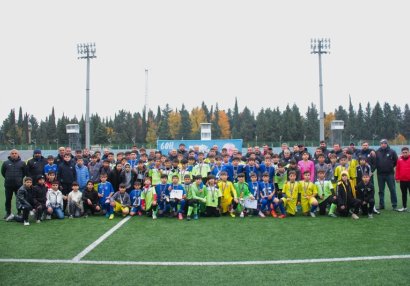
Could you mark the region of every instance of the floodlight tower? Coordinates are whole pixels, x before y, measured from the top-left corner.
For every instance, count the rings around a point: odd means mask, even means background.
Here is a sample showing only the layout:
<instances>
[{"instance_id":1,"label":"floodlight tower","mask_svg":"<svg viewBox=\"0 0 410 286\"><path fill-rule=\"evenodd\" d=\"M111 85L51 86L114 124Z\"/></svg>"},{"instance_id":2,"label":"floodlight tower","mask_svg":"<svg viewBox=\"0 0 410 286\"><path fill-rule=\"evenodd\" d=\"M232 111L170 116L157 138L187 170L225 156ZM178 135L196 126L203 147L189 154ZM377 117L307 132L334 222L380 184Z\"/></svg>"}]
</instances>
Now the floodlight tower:
<instances>
[{"instance_id":1,"label":"floodlight tower","mask_svg":"<svg viewBox=\"0 0 410 286\"><path fill-rule=\"evenodd\" d=\"M90 59L96 58L96 48L95 43L86 43L84 44L78 44L77 47L78 55L78 59L86 59L87 61L86 87L86 106L85 127L85 148L90 149L90 104L89 100L90 86Z\"/></svg>"},{"instance_id":2,"label":"floodlight tower","mask_svg":"<svg viewBox=\"0 0 410 286\"><path fill-rule=\"evenodd\" d=\"M144 103L145 112L148 112L148 70L146 67L145 72L145 105Z\"/></svg>"},{"instance_id":3,"label":"floodlight tower","mask_svg":"<svg viewBox=\"0 0 410 286\"><path fill-rule=\"evenodd\" d=\"M320 139L321 141L325 139L324 130L324 121L323 100L323 93L322 72L322 66L321 55L330 53L330 39L326 39L320 38L322 39L311 39L311 53L314 54L318 54L319 62L319 78L320 100Z\"/></svg>"}]
</instances>

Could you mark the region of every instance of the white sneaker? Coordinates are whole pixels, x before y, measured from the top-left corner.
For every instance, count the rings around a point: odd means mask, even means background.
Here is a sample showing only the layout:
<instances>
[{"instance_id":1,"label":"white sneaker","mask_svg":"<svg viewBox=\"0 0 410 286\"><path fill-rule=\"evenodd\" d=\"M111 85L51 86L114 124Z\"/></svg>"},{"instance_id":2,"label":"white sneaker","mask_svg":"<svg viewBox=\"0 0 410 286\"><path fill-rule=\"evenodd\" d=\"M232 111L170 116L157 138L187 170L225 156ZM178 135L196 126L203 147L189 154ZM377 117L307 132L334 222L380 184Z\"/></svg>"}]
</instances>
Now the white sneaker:
<instances>
[{"instance_id":1,"label":"white sneaker","mask_svg":"<svg viewBox=\"0 0 410 286\"><path fill-rule=\"evenodd\" d=\"M373 214L369 214L368 217L369 219L373 219Z\"/></svg>"},{"instance_id":2,"label":"white sneaker","mask_svg":"<svg viewBox=\"0 0 410 286\"><path fill-rule=\"evenodd\" d=\"M6 219L7 222L9 222L13 220L14 218L14 214L11 213Z\"/></svg>"},{"instance_id":3,"label":"white sneaker","mask_svg":"<svg viewBox=\"0 0 410 286\"><path fill-rule=\"evenodd\" d=\"M27 221L24 221L24 226L29 226L31 224Z\"/></svg>"},{"instance_id":4,"label":"white sneaker","mask_svg":"<svg viewBox=\"0 0 410 286\"><path fill-rule=\"evenodd\" d=\"M310 216L313 218L317 217L316 216L314 212L310 212Z\"/></svg>"},{"instance_id":5,"label":"white sneaker","mask_svg":"<svg viewBox=\"0 0 410 286\"><path fill-rule=\"evenodd\" d=\"M155 213L153 211L152 215L152 219L155 220L157 219L157 217Z\"/></svg>"},{"instance_id":6,"label":"white sneaker","mask_svg":"<svg viewBox=\"0 0 410 286\"><path fill-rule=\"evenodd\" d=\"M356 220L359 219L359 218L354 212L351 217Z\"/></svg>"},{"instance_id":7,"label":"white sneaker","mask_svg":"<svg viewBox=\"0 0 410 286\"><path fill-rule=\"evenodd\" d=\"M403 212L407 211L407 208L399 208L401 209L396 209L397 212Z\"/></svg>"},{"instance_id":8,"label":"white sneaker","mask_svg":"<svg viewBox=\"0 0 410 286\"><path fill-rule=\"evenodd\" d=\"M46 218L46 220L51 220L51 215L47 215Z\"/></svg>"},{"instance_id":9,"label":"white sneaker","mask_svg":"<svg viewBox=\"0 0 410 286\"><path fill-rule=\"evenodd\" d=\"M377 207L374 207L373 212L378 215L380 215L380 212L375 208Z\"/></svg>"},{"instance_id":10,"label":"white sneaker","mask_svg":"<svg viewBox=\"0 0 410 286\"><path fill-rule=\"evenodd\" d=\"M258 217L265 218L265 216L263 212L261 211L259 211L258 215L260 216Z\"/></svg>"},{"instance_id":11,"label":"white sneaker","mask_svg":"<svg viewBox=\"0 0 410 286\"><path fill-rule=\"evenodd\" d=\"M240 214L240 218L244 218L244 213L242 211Z\"/></svg>"}]
</instances>

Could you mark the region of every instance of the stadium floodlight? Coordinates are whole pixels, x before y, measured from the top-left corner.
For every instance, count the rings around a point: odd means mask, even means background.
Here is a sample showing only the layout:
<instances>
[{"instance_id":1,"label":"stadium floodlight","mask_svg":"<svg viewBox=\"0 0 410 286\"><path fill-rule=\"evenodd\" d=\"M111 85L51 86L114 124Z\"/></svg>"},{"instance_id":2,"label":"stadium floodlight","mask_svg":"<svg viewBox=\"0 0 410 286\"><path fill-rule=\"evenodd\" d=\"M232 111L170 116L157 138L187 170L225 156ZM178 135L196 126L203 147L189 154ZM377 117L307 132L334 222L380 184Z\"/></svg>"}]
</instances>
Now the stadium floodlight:
<instances>
[{"instance_id":1,"label":"stadium floodlight","mask_svg":"<svg viewBox=\"0 0 410 286\"><path fill-rule=\"evenodd\" d=\"M318 39L311 39L311 54L318 54L319 62L319 78L320 100L320 139L321 141L325 139L324 132L324 121L323 100L323 93L322 72L322 68L321 55L330 53L330 39L326 38L322 38Z\"/></svg>"},{"instance_id":2,"label":"stadium floodlight","mask_svg":"<svg viewBox=\"0 0 410 286\"><path fill-rule=\"evenodd\" d=\"M77 44L77 47L78 59L85 59L87 60L87 64L86 87L86 106L85 127L85 147L90 150L90 105L89 101L90 85L90 59L96 58L96 47L95 43L85 43L83 44Z\"/></svg>"}]
</instances>

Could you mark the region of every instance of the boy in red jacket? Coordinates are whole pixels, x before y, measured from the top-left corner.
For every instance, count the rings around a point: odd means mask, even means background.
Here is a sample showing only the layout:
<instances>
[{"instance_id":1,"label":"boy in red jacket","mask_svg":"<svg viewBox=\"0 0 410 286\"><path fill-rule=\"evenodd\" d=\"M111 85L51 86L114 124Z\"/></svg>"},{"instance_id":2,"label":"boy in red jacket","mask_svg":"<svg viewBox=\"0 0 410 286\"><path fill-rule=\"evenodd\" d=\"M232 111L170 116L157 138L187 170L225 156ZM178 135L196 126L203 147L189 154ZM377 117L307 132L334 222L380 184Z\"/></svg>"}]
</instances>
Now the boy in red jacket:
<instances>
[{"instance_id":1,"label":"boy in red jacket","mask_svg":"<svg viewBox=\"0 0 410 286\"><path fill-rule=\"evenodd\" d=\"M407 210L407 195L408 191L410 194L410 159L409 148L407 147L403 147L401 151L402 151L401 155L397 162L395 179L400 182L400 187L402 194L402 201L403 207L399 209L396 211L403 212Z\"/></svg>"}]
</instances>

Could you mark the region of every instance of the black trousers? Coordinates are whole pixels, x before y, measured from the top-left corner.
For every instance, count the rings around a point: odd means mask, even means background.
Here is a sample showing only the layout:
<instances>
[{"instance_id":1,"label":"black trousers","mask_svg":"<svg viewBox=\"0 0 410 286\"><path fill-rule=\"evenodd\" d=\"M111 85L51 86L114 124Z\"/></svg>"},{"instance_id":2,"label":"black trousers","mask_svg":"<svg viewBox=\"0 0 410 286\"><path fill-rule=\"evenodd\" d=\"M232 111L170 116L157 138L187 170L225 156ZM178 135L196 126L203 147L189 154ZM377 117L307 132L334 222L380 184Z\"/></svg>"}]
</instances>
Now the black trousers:
<instances>
[{"instance_id":1,"label":"black trousers","mask_svg":"<svg viewBox=\"0 0 410 286\"><path fill-rule=\"evenodd\" d=\"M350 199L352 200L348 200L345 205L345 209L343 209L339 208L343 205L338 205L338 213L342 216L348 216L349 214L349 210L352 209L353 209L353 213L357 215L359 213L359 209L361 204L361 201L357 199Z\"/></svg>"},{"instance_id":2,"label":"black trousers","mask_svg":"<svg viewBox=\"0 0 410 286\"><path fill-rule=\"evenodd\" d=\"M64 197L65 196L66 196L71 192L72 188L72 184L70 183L61 183L61 189L62 187L61 191ZM63 212L67 211L66 210L67 204L67 200L63 200Z\"/></svg>"},{"instance_id":3,"label":"black trousers","mask_svg":"<svg viewBox=\"0 0 410 286\"><path fill-rule=\"evenodd\" d=\"M5 187L5 206L6 212L7 214L11 214L11 204L13 196L13 194L17 195L17 190L18 192L19 187L7 187L9 186Z\"/></svg>"},{"instance_id":4,"label":"black trousers","mask_svg":"<svg viewBox=\"0 0 410 286\"><path fill-rule=\"evenodd\" d=\"M37 220L41 220L41 218L43 214L46 210L47 208L45 204L39 204L35 206L36 214L36 218Z\"/></svg>"},{"instance_id":5,"label":"black trousers","mask_svg":"<svg viewBox=\"0 0 410 286\"><path fill-rule=\"evenodd\" d=\"M94 215L95 212L97 212L96 208L98 205L96 204L88 205L85 201L83 205L84 207L84 213L86 214L90 214L90 213Z\"/></svg>"},{"instance_id":6,"label":"black trousers","mask_svg":"<svg viewBox=\"0 0 410 286\"><path fill-rule=\"evenodd\" d=\"M206 208L206 216L209 217L220 217L220 212L216 207L212 207L208 206Z\"/></svg>"},{"instance_id":7,"label":"black trousers","mask_svg":"<svg viewBox=\"0 0 410 286\"><path fill-rule=\"evenodd\" d=\"M330 196L322 202L319 205L319 213L320 215L324 215L326 214L326 210L327 206L333 204L331 203L336 203L336 201L333 197L332 195Z\"/></svg>"},{"instance_id":8,"label":"black trousers","mask_svg":"<svg viewBox=\"0 0 410 286\"><path fill-rule=\"evenodd\" d=\"M373 199L369 199L369 201L365 204L361 203L361 207L363 215L372 214L373 214L374 204L375 206L375 200Z\"/></svg>"},{"instance_id":9,"label":"black trousers","mask_svg":"<svg viewBox=\"0 0 410 286\"><path fill-rule=\"evenodd\" d=\"M408 192L410 195L410 181L400 181L400 187L402 194L402 203L404 208L407 208L407 196Z\"/></svg>"},{"instance_id":10,"label":"black trousers","mask_svg":"<svg viewBox=\"0 0 410 286\"><path fill-rule=\"evenodd\" d=\"M31 208L24 207L24 208L19 209L22 211L23 215L21 216L15 216L14 219L15 221L20 222L28 221L30 210L31 212Z\"/></svg>"}]
</instances>

